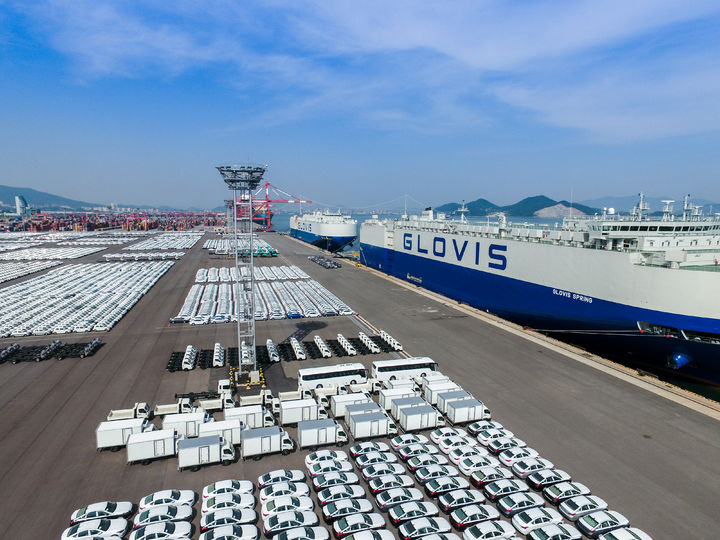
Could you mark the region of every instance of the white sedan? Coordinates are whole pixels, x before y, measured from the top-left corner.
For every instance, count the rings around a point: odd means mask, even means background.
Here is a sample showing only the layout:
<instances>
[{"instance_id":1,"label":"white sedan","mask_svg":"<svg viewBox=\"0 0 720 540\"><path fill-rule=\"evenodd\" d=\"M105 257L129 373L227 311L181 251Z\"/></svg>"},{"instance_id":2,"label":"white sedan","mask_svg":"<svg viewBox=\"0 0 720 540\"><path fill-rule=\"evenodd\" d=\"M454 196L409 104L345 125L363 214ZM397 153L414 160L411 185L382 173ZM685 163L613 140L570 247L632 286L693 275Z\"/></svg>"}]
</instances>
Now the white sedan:
<instances>
[{"instance_id":1,"label":"white sedan","mask_svg":"<svg viewBox=\"0 0 720 540\"><path fill-rule=\"evenodd\" d=\"M251 481L245 480L228 479L216 482L205 486L202 493L202 498L208 498L215 495L226 493L245 493L252 494L254 490L254 485Z\"/></svg>"},{"instance_id":2,"label":"white sedan","mask_svg":"<svg viewBox=\"0 0 720 540\"><path fill-rule=\"evenodd\" d=\"M242 494L236 493L223 493L203 500L201 511L203 514L224 508L254 508L256 500L254 496L246 493Z\"/></svg>"},{"instance_id":3,"label":"white sedan","mask_svg":"<svg viewBox=\"0 0 720 540\"><path fill-rule=\"evenodd\" d=\"M305 460L305 464L307 468L309 468L316 463L328 460L347 460L348 458L347 454L343 451L339 451L324 449L312 453L306 456Z\"/></svg>"},{"instance_id":4,"label":"white sedan","mask_svg":"<svg viewBox=\"0 0 720 540\"><path fill-rule=\"evenodd\" d=\"M189 539L192 531L192 525L186 521L180 521L176 522L169 522L157 523L136 529L130 535L128 540L161 540L185 540Z\"/></svg>"},{"instance_id":5,"label":"white sedan","mask_svg":"<svg viewBox=\"0 0 720 540\"><path fill-rule=\"evenodd\" d=\"M285 496L273 499L263 503L261 509L260 515L264 519L272 515L279 513L293 510L302 511L312 511L314 508L314 503L312 499L306 496L301 497Z\"/></svg>"},{"instance_id":6,"label":"white sedan","mask_svg":"<svg viewBox=\"0 0 720 540\"><path fill-rule=\"evenodd\" d=\"M196 497L195 492L188 490L163 490L148 495L144 497L139 501L138 508L141 511L153 506L168 505L193 505Z\"/></svg>"},{"instance_id":7,"label":"white sedan","mask_svg":"<svg viewBox=\"0 0 720 540\"><path fill-rule=\"evenodd\" d=\"M257 540L259 537L259 529L254 525L227 525L212 529L201 534L198 540Z\"/></svg>"},{"instance_id":8,"label":"white sedan","mask_svg":"<svg viewBox=\"0 0 720 540\"><path fill-rule=\"evenodd\" d=\"M112 519L96 519L82 522L74 525L66 529L61 536L61 540L80 538L84 538L92 536L106 537L113 536L123 536L128 527L128 520L121 518L116 518Z\"/></svg>"},{"instance_id":9,"label":"white sedan","mask_svg":"<svg viewBox=\"0 0 720 540\"><path fill-rule=\"evenodd\" d=\"M162 505L149 508L138 513L133 520L133 527L137 528L155 523L170 521L175 521L192 520L193 514L193 510L191 506L187 505Z\"/></svg>"},{"instance_id":10,"label":"white sedan","mask_svg":"<svg viewBox=\"0 0 720 540\"><path fill-rule=\"evenodd\" d=\"M509 523L499 520L493 520L474 525L465 530L463 534L463 540L503 540L515 537L515 530Z\"/></svg>"},{"instance_id":11,"label":"white sedan","mask_svg":"<svg viewBox=\"0 0 720 540\"><path fill-rule=\"evenodd\" d=\"M128 502L116 502L106 501L91 504L76 510L71 515L70 523L73 524L94 519L126 517L132 513L133 507L132 503Z\"/></svg>"},{"instance_id":12,"label":"white sedan","mask_svg":"<svg viewBox=\"0 0 720 540\"><path fill-rule=\"evenodd\" d=\"M536 529L549 525L556 525L561 523L563 519L559 512L551 508L535 508L523 511L513 516L512 521L513 526L522 534L525 535Z\"/></svg>"},{"instance_id":13,"label":"white sedan","mask_svg":"<svg viewBox=\"0 0 720 540\"><path fill-rule=\"evenodd\" d=\"M272 484L283 482L301 482L305 480L305 474L299 470L277 469L260 476L257 481L258 487L260 489Z\"/></svg>"},{"instance_id":14,"label":"white sedan","mask_svg":"<svg viewBox=\"0 0 720 540\"><path fill-rule=\"evenodd\" d=\"M441 439L446 438L452 436L467 436L467 432L463 428L446 427L442 427L434 430L430 433L431 440L437 444Z\"/></svg>"}]
</instances>

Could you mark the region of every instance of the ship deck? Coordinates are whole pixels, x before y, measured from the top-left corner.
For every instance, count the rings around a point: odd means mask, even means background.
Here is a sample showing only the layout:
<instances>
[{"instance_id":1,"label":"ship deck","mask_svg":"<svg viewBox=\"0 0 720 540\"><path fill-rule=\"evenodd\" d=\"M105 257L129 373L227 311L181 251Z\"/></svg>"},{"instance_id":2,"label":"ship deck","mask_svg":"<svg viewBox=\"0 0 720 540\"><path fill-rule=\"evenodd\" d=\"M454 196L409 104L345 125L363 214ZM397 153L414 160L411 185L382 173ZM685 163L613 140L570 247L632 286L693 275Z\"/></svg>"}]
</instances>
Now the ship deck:
<instances>
[{"instance_id":1,"label":"ship deck","mask_svg":"<svg viewBox=\"0 0 720 540\"><path fill-rule=\"evenodd\" d=\"M295 332L332 338L339 332L352 337L360 330L385 329L403 344L409 355L434 357L443 372L487 404L495 419L609 503L654 538L710 538L717 525L717 500L720 483L720 428L718 408L633 378L632 374L517 329L411 286L346 262L341 269L328 270L306 259L317 252L313 247L282 235L262 234L282 255L276 259L258 260L259 264L296 264L359 312L357 316L258 322L258 344L270 337L279 343ZM0 365L0 441L0 491L5 496L0 512L4 538L58 538L74 509L99 500L127 500L135 502L152 491L169 488L201 490L204 485L227 477L255 479L258 475L281 466L304 469L302 452L237 463L229 467L211 466L194 473L177 471L177 459L162 460L146 466L126 466L124 452L95 452L95 429L110 409L130 407L138 400L153 404L173 402L175 392L207 390L228 373L220 368L170 374L165 368L170 352L183 350L187 344L209 349L217 340L227 345L234 343L234 325L168 325L167 320L178 312L198 268L220 265L202 249L202 238L109 333L98 334L107 342L93 358ZM322 364L321 360L275 364L265 371L266 381L274 392L297 388L293 378L298 368ZM55 336L2 340L2 346L12 342L47 343ZM88 341L88 335L67 334L62 341ZM366 364L385 355L359 357Z\"/></svg>"}]
</instances>

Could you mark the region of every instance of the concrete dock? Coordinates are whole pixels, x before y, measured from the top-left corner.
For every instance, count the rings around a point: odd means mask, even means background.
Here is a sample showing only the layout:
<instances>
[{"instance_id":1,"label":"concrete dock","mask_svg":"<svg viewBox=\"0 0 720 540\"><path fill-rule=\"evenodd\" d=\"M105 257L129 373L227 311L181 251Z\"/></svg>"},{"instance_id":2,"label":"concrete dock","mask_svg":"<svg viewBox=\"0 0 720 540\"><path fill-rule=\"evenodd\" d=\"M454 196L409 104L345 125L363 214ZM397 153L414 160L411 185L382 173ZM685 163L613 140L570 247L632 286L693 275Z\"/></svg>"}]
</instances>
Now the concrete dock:
<instances>
[{"instance_id":1,"label":"concrete dock","mask_svg":"<svg viewBox=\"0 0 720 540\"><path fill-rule=\"evenodd\" d=\"M324 269L306 258L317 250L284 236L265 234L261 236L279 250L281 257L257 264L296 264L357 311L359 316L259 322L256 327L259 345L269 337L279 343L295 332L333 339L339 331L350 338L362 329L385 329L401 342L410 355L433 357L442 371L488 405L494 417L558 467L565 470L654 538L715 538L720 480L720 424L712 404L672 398L672 393L649 389L623 372L600 369L578 351L570 352L479 317L466 308L346 262L337 270ZM95 452L95 429L111 409L130 407L135 402L168 403L177 392L207 390L228 373L223 368L170 373L165 369L170 353L191 344L208 349L217 341L234 346L235 326L230 324L196 326L167 324L182 304L199 267L228 266L232 263L209 257L200 240L109 333L98 334L107 342L93 358L0 365L0 446L1 537L17 539L57 538L68 523L70 513L77 508L100 500L137 500L150 492L169 488L201 490L204 485L225 478L246 478L254 481L258 475L280 466L304 469L302 452L234 464L230 467L210 466L195 472L178 472L176 459L158 461L147 466L126 466L124 452ZM284 362L267 368L265 375L274 392L296 388L293 378L298 367L309 367L322 361ZM4 340L0 343L49 343L55 336ZM89 341L88 335L65 334L62 341ZM391 355L360 356L365 364Z\"/></svg>"}]
</instances>

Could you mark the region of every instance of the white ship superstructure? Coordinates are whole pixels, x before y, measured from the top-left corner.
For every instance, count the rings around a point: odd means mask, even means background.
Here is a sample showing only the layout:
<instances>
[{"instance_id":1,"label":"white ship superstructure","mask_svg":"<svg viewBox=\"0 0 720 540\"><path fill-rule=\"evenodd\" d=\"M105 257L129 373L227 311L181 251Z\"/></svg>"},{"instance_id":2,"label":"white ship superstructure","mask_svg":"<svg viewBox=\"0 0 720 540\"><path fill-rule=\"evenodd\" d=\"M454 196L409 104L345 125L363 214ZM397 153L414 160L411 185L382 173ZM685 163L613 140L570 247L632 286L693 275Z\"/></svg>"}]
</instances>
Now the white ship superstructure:
<instances>
[{"instance_id":1,"label":"white ship superstructure","mask_svg":"<svg viewBox=\"0 0 720 540\"><path fill-rule=\"evenodd\" d=\"M292 236L329 251L337 251L353 241L357 236L357 220L339 212L318 211L311 213L307 213L301 216L290 216L290 232Z\"/></svg>"}]
</instances>

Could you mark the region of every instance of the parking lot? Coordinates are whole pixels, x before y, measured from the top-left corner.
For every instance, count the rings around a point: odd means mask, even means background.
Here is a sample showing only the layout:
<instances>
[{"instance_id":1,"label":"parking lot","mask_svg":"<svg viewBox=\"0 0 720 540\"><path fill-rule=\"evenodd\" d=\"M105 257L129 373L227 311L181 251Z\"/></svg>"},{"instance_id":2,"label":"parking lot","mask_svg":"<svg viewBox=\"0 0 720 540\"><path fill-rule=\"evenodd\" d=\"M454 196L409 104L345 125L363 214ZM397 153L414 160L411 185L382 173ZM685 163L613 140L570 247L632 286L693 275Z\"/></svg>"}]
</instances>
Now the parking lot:
<instances>
[{"instance_id":1,"label":"parking lot","mask_svg":"<svg viewBox=\"0 0 720 540\"><path fill-rule=\"evenodd\" d=\"M339 332L352 337L360 330L385 329L402 342L409 354L431 356L439 362L441 370L488 404L496 418L553 462L584 483L654 538L709 538L715 524L715 502L720 481L720 439L717 421L508 333L348 264L330 271L306 259L316 251L290 239L272 235L267 238L281 254L272 264L295 264L359 312L361 316L258 322L258 342L271 338L279 343L297 332L329 338ZM180 310L198 268L215 265L199 245L194 245L104 338L107 343L93 358L0 366L0 402L3 407L0 489L10 495L0 509L0 519L9 538L58 538L74 508L99 500L137 500L146 493L165 488L201 490L204 485L225 478L255 478L268 470L283 467L304 469L305 452L201 469L197 473L177 471L177 460L165 460L145 466L126 466L124 453L95 452L94 430L110 409L131 406L134 402L167 403L179 392L211 389L223 375L219 369L174 373L165 371L169 353L190 344L210 349L215 342L234 343L234 325L168 325L167 320ZM321 359L302 362L284 362L266 370L266 381L275 391L292 390L297 368L322 364ZM378 355L360 358L367 364Z\"/></svg>"}]
</instances>

